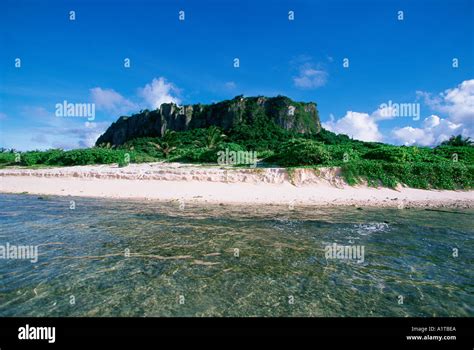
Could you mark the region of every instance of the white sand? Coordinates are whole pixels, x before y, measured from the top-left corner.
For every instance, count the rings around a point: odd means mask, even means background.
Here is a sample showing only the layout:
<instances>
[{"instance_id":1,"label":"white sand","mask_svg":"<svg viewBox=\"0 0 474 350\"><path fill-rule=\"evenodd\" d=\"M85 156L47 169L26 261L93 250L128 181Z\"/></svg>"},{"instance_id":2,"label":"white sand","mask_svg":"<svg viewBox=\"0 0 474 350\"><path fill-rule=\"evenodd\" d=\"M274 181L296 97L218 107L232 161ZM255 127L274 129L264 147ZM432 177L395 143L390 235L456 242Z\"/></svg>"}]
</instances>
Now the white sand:
<instances>
[{"instance_id":1,"label":"white sand","mask_svg":"<svg viewBox=\"0 0 474 350\"><path fill-rule=\"evenodd\" d=\"M17 168L13 169L0 169L0 193L23 193L49 195L142 199L167 201L178 200L201 202L246 204L325 205L342 205L400 207L447 207L474 208L474 191L445 191L423 190L399 187L395 190L384 188L375 188L362 185L353 187L346 184L340 175L338 169L322 169L318 172L308 169L297 169L290 177L284 169L277 168L261 169L243 169L193 166L178 164L149 163L120 168L115 165L83 166L33 170Z\"/></svg>"}]
</instances>

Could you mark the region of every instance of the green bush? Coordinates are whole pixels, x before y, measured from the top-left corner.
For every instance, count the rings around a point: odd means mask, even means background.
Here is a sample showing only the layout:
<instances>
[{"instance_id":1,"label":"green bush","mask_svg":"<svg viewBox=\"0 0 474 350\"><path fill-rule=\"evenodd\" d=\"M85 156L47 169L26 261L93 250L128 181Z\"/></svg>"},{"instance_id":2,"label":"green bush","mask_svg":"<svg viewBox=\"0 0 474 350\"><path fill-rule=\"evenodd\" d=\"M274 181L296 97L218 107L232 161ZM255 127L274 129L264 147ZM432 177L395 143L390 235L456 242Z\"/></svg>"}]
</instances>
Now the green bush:
<instances>
[{"instance_id":1,"label":"green bush","mask_svg":"<svg viewBox=\"0 0 474 350\"><path fill-rule=\"evenodd\" d=\"M21 165L31 166L34 165L41 163L42 157L42 152L32 151L31 152L27 152L22 154L21 157Z\"/></svg>"},{"instance_id":2,"label":"green bush","mask_svg":"<svg viewBox=\"0 0 474 350\"><path fill-rule=\"evenodd\" d=\"M147 158L151 157L155 160L162 159L164 158L163 153L156 148L152 143L158 143L160 139L152 137L142 137L144 138L139 138L131 140L127 142L118 149L131 150L136 152L137 154L141 154L143 158Z\"/></svg>"},{"instance_id":3,"label":"green bush","mask_svg":"<svg viewBox=\"0 0 474 350\"><path fill-rule=\"evenodd\" d=\"M395 163L418 162L426 162L431 163L443 161L445 160L434 153L432 149L425 147L415 147L413 146L409 147L401 146L401 147L386 145L383 145L366 151L362 156L364 159L385 161Z\"/></svg>"},{"instance_id":4,"label":"green bush","mask_svg":"<svg viewBox=\"0 0 474 350\"><path fill-rule=\"evenodd\" d=\"M314 134L310 137L316 141L322 142L329 145L334 145L352 143L350 144L359 143L363 144L363 142L362 141L352 140L346 135L342 134L336 134L327 130L323 129L319 132L320 133Z\"/></svg>"},{"instance_id":5,"label":"green bush","mask_svg":"<svg viewBox=\"0 0 474 350\"><path fill-rule=\"evenodd\" d=\"M386 146L382 146L377 148L370 150L363 155L363 158L369 160L377 160L390 162L403 163L407 161L407 152L403 149L399 147Z\"/></svg>"},{"instance_id":6,"label":"green bush","mask_svg":"<svg viewBox=\"0 0 474 350\"><path fill-rule=\"evenodd\" d=\"M469 189L474 187L474 166L461 163L448 162L436 163L421 162L407 163L391 163L383 161L373 162L375 161L362 160L355 162L350 162L345 164L341 167L343 176L349 184L354 185L362 180L366 180L370 186L377 186L381 185L394 188L398 183L414 188L431 189Z\"/></svg>"},{"instance_id":7,"label":"green bush","mask_svg":"<svg viewBox=\"0 0 474 350\"><path fill-rule=\"evenodd\" d=\"M229 152L234 151L234 152L245 151L243 147L238 144L234 143L221 143L214 149L208 150L202 153L199 159L199 161L203 162L212 163L217 163L218 161L218 152L226 152L227 149Z\"/></svg>"},{"instance_id":8,"label":"green bush","mask_svg":"<svg viewBox=\"0 0 474 350\"><path fill-rule=\"evenodd\" d=\"M201 158L203 154L209 151L207 148L203 147L196 147L192 146L190 147L182 148L178 148L174 157L170 160L174 161L189 162L193 163L202 161L201 160Z\"/></svg>"},{"instance_id":9,"label":"green bush","mask_svg":"<svg viewBox=\"0 0 474 350\"><path fill-rule=\"evenodd\" d=\"M474 147L470 146L439 146L434 149L434 154L438 156L446 159L450 161L456 161L469 164L474 164Z\"/></svg>"},{"instance_id":10,"label":"green bush","mask_svg":"<svg viewBox=\"0 0 474 350\"><path fill-rule=\"evenodd\" d=\"M258 151L275 150L284 142L292 138L297 138L302 137L302 135L284 129L275 124L274 120L269 120L262 115L258 114L253 117L252 123L242 122L229 132L228 142L236 143L244 147L245 149Z\"/></svg>"},{"instance_id":11,"label":"green bush","mask_svg":"<svg viewBox=\"0 0 474 350\"><path fill-rule=\"evenodd\" d=\"M45 165L54 165L58 164L57 159L61 157L64 151L57 149L51 149L53 150L41 151L33 151L25 152L20 155L20 164L22 165L29 166L42 164Z\"/></svg>"},{"instance_id":12,"label":"green bush","mask_svg":"<svg viewBox=\"0 0 474 350\"><path fill-rule=\"evenodd\" d=\"M349 144L338 144L336 145L331 145L325 146L330 155L332 163L336 165L351 161L358 161L361 157L360 152Z\"/></svg>"},{"instance_id":13,"label":"green bush","mask_svg":"<svg viewBox=\"0 0 474 350\"><path fill-rule=\"evenodd\" d=\"M279 164L285 166L312 165L327 164L331 158L329 153L324 144L316 141L301 138L299 139L292 139L283 143L278 150L272 160L276 161Z\"/></svg>"},{"instance_id":14,"label":"green bush","mask_svg":"<svg viewBox=\"0 0 474 350\"><path fill-rule=\"evenodd\" d=\"M341 168L344 177L348 184L353 185L357 184L362 180L366 180L369 186L377 186L381 185L392 188L396 186L398 182L396 177L391 174L397 168L403 167L403 165L369 161L365 160L360 160L360 161L344 163ZM387 173L383 165L389 165L389 167L392 171L391 173Z\"/></svg>"},{"instance_id":15,"label":"green bush","mask_svg":"<svg viewBox=\"0 0 474 350\"><path fill-rule=\"evenodd\" d=\"M118 150L106 148L91 148L89 149L79 149L67 151L58 150L38 151L24 152L26 153L21 154L21 164L28 166L43 164L44 165L50 165L69 166L78 165L105 164L118 163L122 165L126 163L127 158L126 154L129 153L130 162L135 159L135 151Z\"/></svg>"},{"instance_id":16,"label":"green bush","mask_svg":"<svg viewBox=\"0 0 474 350\"><path fill-rule=\"evenodd\" d=\"M6 164L4 165L10 164L14 164L15 162L15 153L13 152L1 152L0 155L0 164Z\"/></svg>"},{"instance_id":17,"label":"green bush","mask_svg":"<svg viewBox=\"0 0 474 350\"><path fill-rule=\"evenodd\" d=\"M276 153L272 150L263 150L265 151L261 151L257 152L257 155L259 159L265 159L273 157L275 154Z\"/></svg>"}]
</instances>

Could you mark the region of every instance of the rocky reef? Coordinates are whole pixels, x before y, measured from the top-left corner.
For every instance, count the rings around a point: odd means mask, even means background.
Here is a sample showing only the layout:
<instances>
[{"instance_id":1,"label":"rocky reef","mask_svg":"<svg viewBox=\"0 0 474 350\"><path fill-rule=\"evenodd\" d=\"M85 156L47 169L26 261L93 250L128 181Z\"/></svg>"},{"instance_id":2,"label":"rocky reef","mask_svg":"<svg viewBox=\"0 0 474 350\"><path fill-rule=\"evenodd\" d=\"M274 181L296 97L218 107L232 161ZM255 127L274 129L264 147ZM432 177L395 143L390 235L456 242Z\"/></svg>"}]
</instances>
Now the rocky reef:
<instances>
[{"instance_id":1,"label":"rocky reef","mask_svg":"<svg viewBox=\"0 0 474 350\"><path fill-rule=\"evenodd\" d=\"M183 131L195 128L204 128L212 126L217 126L227 131L241 123L251 125L258 119L262 119L266 122L272 122L282 128L299 133L318 133L321 129L320 121L316 104L312 103L296 102L285 96L269 97L248 97L238 96L233 99L207 105L199 104L179 106L173 103L162 104L160 108L152 111L146 110L131 116L122 116L107 129L105 133L98 138L96 145L107 144L120 145L132 139L142 137L155 137L162 136L166 130Z\"/></svg>"}]
</instances>

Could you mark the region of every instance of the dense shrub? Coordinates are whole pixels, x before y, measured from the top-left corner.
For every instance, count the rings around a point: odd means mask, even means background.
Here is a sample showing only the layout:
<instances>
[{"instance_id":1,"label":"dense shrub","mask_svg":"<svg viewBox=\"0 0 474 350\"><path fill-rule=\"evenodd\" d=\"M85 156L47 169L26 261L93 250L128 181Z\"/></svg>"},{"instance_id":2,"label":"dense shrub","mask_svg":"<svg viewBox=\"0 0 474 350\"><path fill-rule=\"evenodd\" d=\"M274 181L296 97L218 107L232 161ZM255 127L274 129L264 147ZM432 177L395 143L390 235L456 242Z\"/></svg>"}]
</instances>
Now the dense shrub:
<instances>
[{"instance_id":1,"label":"dense shrub","mask_svg":"<svg viewBox=\"0 0 474 350\"><path fill-rule=\"evenodd\" d=\"M275 150L284 142L292 138L304 137L302 135L286 130L276 125L274 121L265 119L263 116L256 115L251 125L244 122L239 124L233 129L230 131L228 141L239 144L248 150L255 151Z\"/></svg>"},{"instance_id":2,"label":"dense shrub","mask_svg":"<svg viewBox=\"0 0 474 350\"><path fill-rule=\"evenodd\" d=\"M311 138L315 140L316 141L322 142L329 145L334 145L352 143L360 143L362 144L364 142L353 140L351 140L347 135L341 134L336 134L327 130L323 129L320 129L322 130L318 133L312 135Z\"/></svg>"},{"instance_id":3,"label":"dense shrub","mask_svg":"<svg viewBox=\"0 0 474 350\"><path fill-rule=\"evenodd\" d=\"M61 157L64 151L57 149L51 149L53 150L41 151L32 151L21 153L20 158L20 164L23 165L29 166L41 164L47 165L51 165L58 164L57 159Z\"/></svg>"},{"instance_id":4,"label":"dense shrub","mask_svg":"<svg viewBox=\"0 0 474 350\"><path fill-rule=\"evenodd\" d=\"M232 151L237 152L246 150L243 147L238 144L234 143L221 143L214 149L212 149L208 150L201 154L199 161L204 162L213 163L217 163L218 159L218 152L223 151L224 153L227 149L230 153Z\"/></svg>"},{"instance_id":5,"label":"dense shrub","mask_svg":"<svg viewBox=\"0 0 474 350\"><path fill-rule=\"evenodd\" d=\"M424 162L404 163L391 163L383 161L376 162L365 160L354 162L350 162L345 164L341 167L343 175L348 183L352 185L357 183L361 180L366 180L370 186L376 186L381 185L389 187L394 187L398 184L408 185L409 187L427 189L431 188L438 189L453 189L460 188L467 189L474 188L474 166L461 163L449 162L436 163L436 164Z\"/></svg>"},{"instance_id":6,"label":"dense shrub","mask_svg":"<svg viewBox=\"0 0 474 350\"><path fill-rule=\"evenodd\" d=\"M452 161L456 161L465 163L470 164L474 164L474 147L470 146L439 146L434 149L434 154L438 156L446 159Z\"/></svg>"},{"instance_id":7,"label":"dense shrub","mask_svg":"<svg viewBox=\"0 0 474 350\"><path fill-rule=\"evenodd\" d=\"M68 166L77 165L104 164L119 163L124 166L127 160L126 153L129 154L130 161L133 161L135 157L135 152L131 151L102 148L91 148L89 149L79 149L67 151L58 150L40 151L36 151L26 152L21 154L21 165L25 165L28 166L41 164L46 165L55 165Z\"/></svg>"},{"instance_id":8,"label":"dense shrub","mask_svg":"<svg viewBox=\"0 0 474 350\"><path fill-rule=\"evenodd\" d=\"M13 152L1 152L0 155L0 164L6 165L9 164L14 164L15 162L15 153Z\"/></svg>"},{"instance_id":9,"label":"dense shrub","mask_svg":"<svg viewBox=\"0 0 474 350\"><path fill-rule=\"evenodd\" d=\"M268 159L274 156L275 152L272 150L265 150L263 151L259 151L257 154L259 159L260 159L264 160L268 158Z\"/></svg>"},{"instance_id":10,"label":"dense shrub","mask_svg":"<svg viewBox=\"0 0 474 350\"><path fill-rule=\"evenodd\" d=\"M327 163L331 159L329 152L323 144L312 140L304 139L292 139L283 143L278 150L273 158L277 163L285 166L308 165L318 165Z\"/></svg>"},{"instance_id":11,"label":"dense shrub","mask_svg":"<svg viewBox=\"0 0 474 350\"><path fill-rule=\"evenodd\" d=\"M343 162L354 161L359 160L361 156L359 151L355 148L348 144L338 144L336 145L330 145L326 146L326 150L327 149L331 158L332 163L336 165L336 164L340 164Z\"/></svg>"},{"instance_id":12,"label":"dense shrub","mask_svg":"<svg viewBox=\"0 0 474 350\"><path fill-rule=\"evenodd\" d=\"M179 148L176 153L175 157L172 159L173 161L190 162L192 163L201 162L201 161L203 154L209 151L207 148L201 147L189 147L185 148Z\"/></svg>"},{"instance_id":13,"label":"dense shrub","mask_svg":"<svg viewBox=\"0 0 474 350\"><path fill-rule=\"evenodd\" d=\"M436 162L445 161L441 157L435 154L432 149L425 147L408 147L402 146L400 147L387 145L383 145L372 149L365 152L362 157L369 160L377 160L391 162L395 163L418 162Z\"/></svg>"},{"instance_id":14,"label":"dense shrub","mask_svg":"<svg viewBox=\"0 0 474 350\"><path fill-rule=\"evenodd\" d=\"M127 152L132 162L134 160L135 152L133 151L119 150L103 148L92 148L90 149L83 149L73 150L65 152L58 160L62 165L78 165L101 164L106 164L117 163L124 164L126 157Z\"/></svg>"},{"instance_id":15,"label":"dense shrub","mask_svg":"<svg viewBox=\"0 0 474 350\"><path fill-rule=\"evenodd\" d=\"M159 159L163 158L162 152L161 152L152 144L158 142L160 138L149 137L140 138L134 139L129 141L118 149L131 150L135 151L138 154L142 154L143 156L147 155L153 158Z\"/></svg>"}]
</instances>

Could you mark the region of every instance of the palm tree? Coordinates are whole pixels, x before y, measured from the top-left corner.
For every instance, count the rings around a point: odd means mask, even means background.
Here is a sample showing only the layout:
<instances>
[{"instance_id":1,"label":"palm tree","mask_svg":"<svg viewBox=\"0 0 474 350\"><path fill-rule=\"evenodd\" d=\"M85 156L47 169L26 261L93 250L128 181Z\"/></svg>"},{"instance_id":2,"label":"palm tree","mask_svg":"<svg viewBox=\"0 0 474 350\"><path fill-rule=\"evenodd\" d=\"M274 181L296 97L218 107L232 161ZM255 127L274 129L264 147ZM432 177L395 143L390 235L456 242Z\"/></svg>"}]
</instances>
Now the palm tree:
<instances>
[{"instance_id":1,"label":"palm tree","mask_svg":"<svg viewBox=\"0 0 474 350\"><path fill-rule=\"evenodd\" d=\"M453 134L450 139L441 143L441 145L446 146L472 146L474 145L474 141L469 137L463 138L463 136L461 135L454 136Z\"/></svg>"},{"instance_id":2,"label":"palm tree","mask_svg":"<svg viewBox=\"0 0 474 350\"><path fill-rule=\"evenodd\" d=\"M223 141L223 139L227 137L225 134L223 134L219 128L215 126L212 126L207 129L206 134L203 140L201 141L196 141L196 144L201 147L204 147L208 149L212 149L214 148Z\"/></svg>"},{"instance_id":3,"label":"palm tree","mask_svg":"<svg viewBox=\"0 0 474 350\"><path fill-rule=\"evenodd\" d=\"M159 143L152 142L148 142L149 144L154 146L163 154L165 158L168 158L169 154L174 150L176 149L176 146L174 146L176 143L176 132L174 131L166 130L164 134L158 142Z\"/></svg>"}]
</instances>

